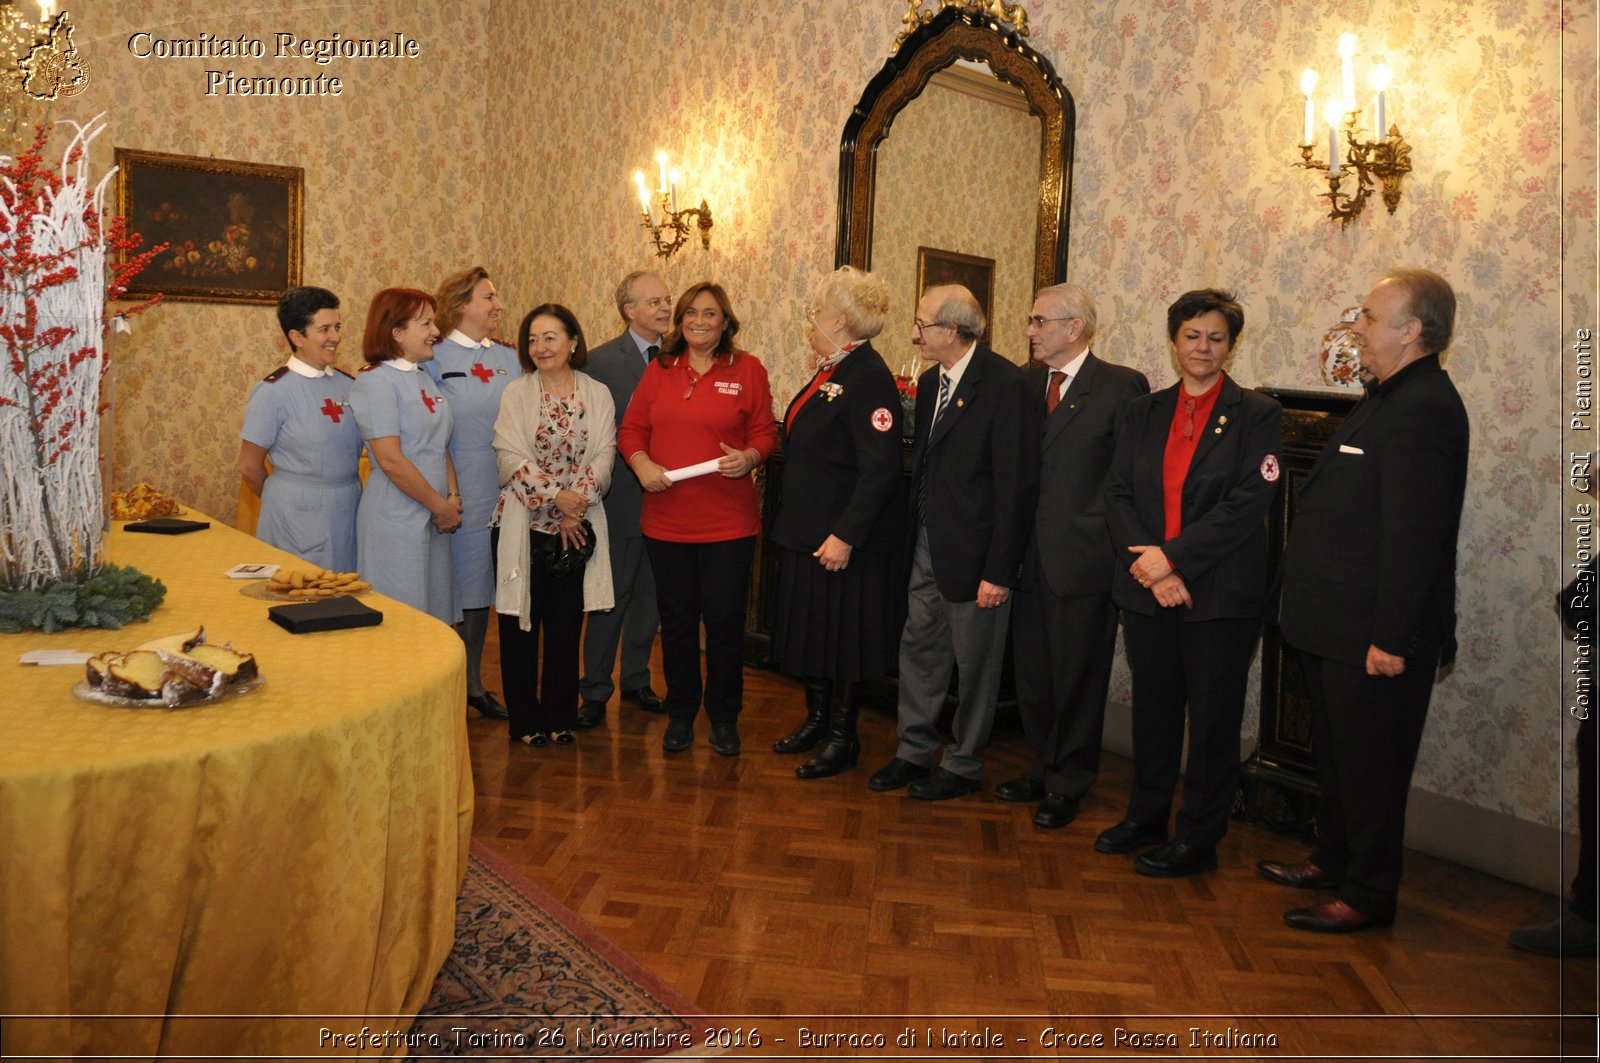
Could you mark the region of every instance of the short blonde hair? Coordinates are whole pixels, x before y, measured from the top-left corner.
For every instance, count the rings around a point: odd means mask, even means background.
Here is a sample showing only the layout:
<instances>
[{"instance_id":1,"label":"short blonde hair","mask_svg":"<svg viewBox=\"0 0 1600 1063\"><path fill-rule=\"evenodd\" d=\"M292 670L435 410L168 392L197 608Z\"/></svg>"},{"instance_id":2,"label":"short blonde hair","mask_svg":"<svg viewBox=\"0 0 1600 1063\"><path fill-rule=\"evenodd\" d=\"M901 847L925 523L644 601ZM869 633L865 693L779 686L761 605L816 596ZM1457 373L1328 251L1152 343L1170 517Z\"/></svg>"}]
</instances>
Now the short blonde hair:
<instances>
[{"instance_id":1,"label":"short blonde hair","mask_svg":"<svg viewBox=\"0 0 1600 1063\"><path fill-rule=\"evenodd\" d=\"M864 340L873 338L882 330L889 312L890 296L888 287L876 274L846 265L823 277L813 288L808 302L820 309L837 310L845 315L845 330L853 339Z\"/></svg>"}]
</instances>

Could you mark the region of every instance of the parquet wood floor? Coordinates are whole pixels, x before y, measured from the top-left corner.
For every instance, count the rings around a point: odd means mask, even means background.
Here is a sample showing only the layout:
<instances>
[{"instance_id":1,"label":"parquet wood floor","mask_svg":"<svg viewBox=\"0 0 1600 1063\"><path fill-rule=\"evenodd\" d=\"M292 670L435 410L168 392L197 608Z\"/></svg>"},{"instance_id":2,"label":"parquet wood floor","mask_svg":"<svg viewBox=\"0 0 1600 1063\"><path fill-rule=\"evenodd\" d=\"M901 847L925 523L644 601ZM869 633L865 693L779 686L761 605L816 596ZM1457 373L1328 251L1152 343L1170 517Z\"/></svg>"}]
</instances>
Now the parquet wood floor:
<instances>
[{"instance_id":1,"label":"parquet wood floor","mask_svg":"<svg viewBox=\"0 0 1600 1063\"><path fill-rule=\"evenodd\" d=\"M801 714L799 685L777 674L747 671L743 755L732 760L712 753L703 717L690 751L668 757L659 747L664 718L612 703L604 727L580 734L576 747L532 749L507 742L505 725L472 717L469 727L477 795L475 835L713 1016L728 1029L727 1055L983 1058L1185 1055L1300 1057L1595 1058L1595 960L1552 960L1516 952L1505 943L1511 928L1555 913L1555 899L1443 861L1410 852L1396 926L1343 938L1286 929L1280 914L1317 897L1266 883L1253 870L1258 858L1301 858L1299 845L1253 827L1232 825L1214 873L1168 882L1138 876L1130 859L1092 852L1094 835L1119 819L1131 766L1110 754L1076 821L1058 832L1032 827L1031 809L994 800L991 786L1022 773L1030 760L1021 734L999 726L986 756L984 792L940 804L869 792L865 781L895 750L894 721L886 713L863 713L861 766L835 779L801 782L791 774L799 759L769 752ZM882 1036L883 1048L826 1040ZM498 675L492 631L484 675ZM735 1033L761 1029L759 1048ZM1251 1045L1247 1037L1269 1035L1276 1046ZM895 1046L910 1030L917 1047Z\"/></svg>"}]
</instances>

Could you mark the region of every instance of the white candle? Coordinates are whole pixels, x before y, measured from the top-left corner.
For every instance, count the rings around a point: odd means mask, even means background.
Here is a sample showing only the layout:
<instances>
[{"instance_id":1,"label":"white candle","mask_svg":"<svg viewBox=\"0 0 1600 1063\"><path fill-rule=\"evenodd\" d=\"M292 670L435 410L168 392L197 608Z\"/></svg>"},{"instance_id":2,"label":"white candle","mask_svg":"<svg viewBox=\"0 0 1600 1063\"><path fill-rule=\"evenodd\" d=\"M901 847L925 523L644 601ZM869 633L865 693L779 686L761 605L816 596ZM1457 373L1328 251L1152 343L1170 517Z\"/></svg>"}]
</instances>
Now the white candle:
<instances>
[{"instance_id":1,"label":"white candle","mask_svg":"<svg viewBox=\"0 0 1600 1063\"><path fill-rule=\"evenodd\" d=\"M656 157L659 173L658 191L665 193L668 191L668 178L667 155L664 151L658 151Z\"/></svg>"},{"instance_id":2,"label":"white candle","mask_svg":"<svg viewBox=\"0 0 1600 1063\"><path fill-rule=\"evenodd\" d=\"M1308 146L1313 142L1315 119L1313 100L1313 95L1318 79L1315 70L1308 68L1302 72L1300 84L1302 92L1305 97L1303 138L1301 143Z\"/></svg>"},{"instance_id":3,"label":"white candle","mask_svg":"<svg viewBox=\"0 0 1600 1063\"><path fill-rule=\"evenodd\" d=\"M1356 109L1353 67L1353 57L1357 43L1354 34L1347 32L1340 36L1338 51L1341 61L1343 108L1346 113Z\"/></svg>"},{"instance_id":4,"label":"white candle","mask_svg":"<svg viewBox=\"0 0 1600 1063\"><path fill-rule=\"evenodd\" d=\"M1376 95L1376 127L1375 131L1376 139L1382 139L1386 137L1388 128L1386 120L1385 103L1385 93L1390 81L1390 73L1386 64L1379 64L1375 69L1373 75L1373 82Z\"/></svg>"},{"instance_id":5,"label":"white candle","mask_svg":"<svg viewBox=\"0 0 1600 1063\"><path fill-rule=\"evenodd\" d=\"M675 213L678 209L677 198L677 187L681 180L680 172L674 167L669 174L670 201L671 203L670 209Z\"/></svg>"},{"instance_id":6,"label":"white candle","mask_svg":"<svg viewBox=\"0 0 1600 1063\"><path fill-rule=\"evenodd\" d=\"M39 0L41 24L46 24L50 22L53 16L53 9L54 5L53 0Z\"/></svg>"},{"instance_id":7,"label":"white candle","mask_svg":"<svg viewBox=\"0 0 1600 1063\"><path fill-rule=\"evenodd\" d=\"M1340 119L1339 103L1335 100L1330 100L1326 109L1326 114L1329 130L1329 177L1340 177L1339 142L1338 127Z\"/></svg>"}]
</instances>

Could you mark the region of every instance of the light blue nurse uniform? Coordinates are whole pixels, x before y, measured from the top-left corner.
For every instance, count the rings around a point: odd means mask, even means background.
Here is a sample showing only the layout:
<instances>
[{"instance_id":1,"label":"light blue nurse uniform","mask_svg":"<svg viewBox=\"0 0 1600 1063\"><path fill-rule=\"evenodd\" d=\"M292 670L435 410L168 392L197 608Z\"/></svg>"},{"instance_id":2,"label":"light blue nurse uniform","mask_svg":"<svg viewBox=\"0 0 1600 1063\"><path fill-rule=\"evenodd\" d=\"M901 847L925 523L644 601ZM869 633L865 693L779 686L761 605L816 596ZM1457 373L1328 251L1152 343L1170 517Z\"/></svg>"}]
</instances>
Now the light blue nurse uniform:
<instances>
[{"instance_id":1,"label":"light blue nurse uniform","mask_svg":"<svg viewBox=\"0 0 1600 1063\"><path fill-rule=\"evenodd\" d=\"M454 625L461 619L452 570L449 536L433 529L430 512L395 486L374 459L357 511L358 569L376 590ZM362 437L367 440L389 436L398 437L402 453L441 495L448 494L446 455L453 417L442 393L427 374L396 358L362 368L349 396Z\"/></svg>"},{"instance_id":2,"label":"light blue nurse uniform","mask_svg":"<svg viewBox=\"0 0 1600 1063\"><path fill-rule=\"evenodd\" d=\"M307 376L288 365L278 368L255 385L249 395L241 439L267 450L273 469L264 484L255 536L320 568L349 573L357 569L356 514L362 491L357 469L363 441L348 400L355 378L337 368Z\"/></svg>"},{"instance_id":3,"label":"light blue nurse uniform","mask_svg":"<svg viewBox=\"0 0 1600 1063\"><path fill-rule=\"evenodd\" d=\"M462 528L449 536L460 608L487 609L494 604L495 588L494 558L491 553L489 524L499 497L497 462L493 446L494 428L504 387L522 372L513 348L491 340L476 344L458 330L433 346L433 359L421 365L446 396L452 411L453 427L449 444L464 509Z\"/></svg>"}]
</instances>

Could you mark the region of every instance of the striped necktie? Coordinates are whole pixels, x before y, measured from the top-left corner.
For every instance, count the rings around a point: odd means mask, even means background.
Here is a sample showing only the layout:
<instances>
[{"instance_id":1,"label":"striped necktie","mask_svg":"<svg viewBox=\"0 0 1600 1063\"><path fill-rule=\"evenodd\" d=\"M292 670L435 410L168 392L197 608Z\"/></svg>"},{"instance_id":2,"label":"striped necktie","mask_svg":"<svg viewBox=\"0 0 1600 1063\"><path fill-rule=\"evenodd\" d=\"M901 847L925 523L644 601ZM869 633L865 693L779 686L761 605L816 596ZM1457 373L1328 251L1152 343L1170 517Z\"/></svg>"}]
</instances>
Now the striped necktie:
<instances>
[{"instance_id":1,"label":"striped necktie","mask_svg":"<svg viewBox=\"0 0 1600 1063\"><path fill-rule=\"evenodd\" d=\"M930 430L938 422L948 403L951 390L951 382L949 376L941 372L940 377L940 388L933 417L930 423Z\"/></svg>"}]
</instances>

